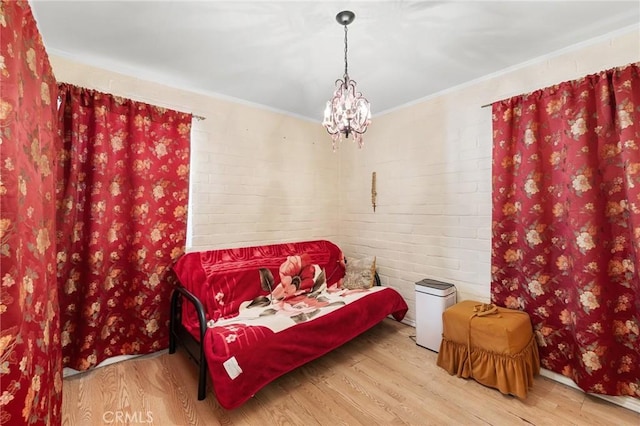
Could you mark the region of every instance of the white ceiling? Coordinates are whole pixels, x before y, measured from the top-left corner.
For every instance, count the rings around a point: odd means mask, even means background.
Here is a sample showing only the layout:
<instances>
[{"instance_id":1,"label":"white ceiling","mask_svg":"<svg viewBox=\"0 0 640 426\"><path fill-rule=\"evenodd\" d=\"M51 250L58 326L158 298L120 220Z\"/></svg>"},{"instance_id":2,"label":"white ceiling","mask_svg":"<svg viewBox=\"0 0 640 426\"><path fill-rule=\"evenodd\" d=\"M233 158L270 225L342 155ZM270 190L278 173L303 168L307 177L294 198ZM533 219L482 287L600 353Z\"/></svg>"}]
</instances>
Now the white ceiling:
<instances>
[{"instance_id":1,"label":"white ceiling","mask_svg":"<svg viewBox=\"0 0 640 426\"><path fill-rule=\"evenodd\" d=\"M321 120L325 104L333 91L335 80L342 77L344 69L344 28L334 20L337 12L347 9L355 11L356 19L349 27L349 74L371 103L374 115L541 56L605 34L638 25L640 21L640 1L632 1L341 1L72 1L30 0L31 5L48 52L88 64L192 91L237 99L316 121Z\"/></svg>"}]
</instances>

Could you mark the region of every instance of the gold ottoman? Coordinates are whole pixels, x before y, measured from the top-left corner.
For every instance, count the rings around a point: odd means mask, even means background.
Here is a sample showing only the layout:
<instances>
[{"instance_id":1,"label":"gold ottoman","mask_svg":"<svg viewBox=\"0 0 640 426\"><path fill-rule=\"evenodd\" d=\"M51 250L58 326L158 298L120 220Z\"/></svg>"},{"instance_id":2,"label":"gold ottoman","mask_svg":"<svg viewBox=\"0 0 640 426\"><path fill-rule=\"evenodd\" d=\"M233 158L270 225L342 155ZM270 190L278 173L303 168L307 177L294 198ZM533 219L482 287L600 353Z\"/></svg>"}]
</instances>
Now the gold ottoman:
<instances>
[{"instance_id":1,"label":"gold ottoman","mask_svg":"<svg viewBox=\"0 0 640 426\"><path fill-rule=\"evenodd\" d=\"M436 364L450 373L463 378L472 378L484 385L497 389L504 394L511 394L524 399L533 383L534 376L539 374L540 368L538 349L533 334L529 315L525 312L499 307L492 313L484 314L477 311L483 303L474 301L463 301L443 311L443 336Z\"/></svg>"}]
</instances>

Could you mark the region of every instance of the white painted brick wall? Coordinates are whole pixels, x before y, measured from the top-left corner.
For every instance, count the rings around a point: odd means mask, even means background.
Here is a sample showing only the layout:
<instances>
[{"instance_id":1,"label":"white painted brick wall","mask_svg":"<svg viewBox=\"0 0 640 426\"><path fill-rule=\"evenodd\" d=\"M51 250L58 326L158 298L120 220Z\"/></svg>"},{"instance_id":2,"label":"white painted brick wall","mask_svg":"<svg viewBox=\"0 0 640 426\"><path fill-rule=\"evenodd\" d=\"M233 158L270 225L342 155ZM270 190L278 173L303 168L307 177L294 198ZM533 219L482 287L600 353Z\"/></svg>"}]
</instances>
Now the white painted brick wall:
<instances>
[{"instance_id":1,"label":"white painted brick wall","mask_svg":"<svg viewBox=\"0 0 640 426\"><path fill-rule=\"evenodd\" d=\"M219 112L214 118L194 123L192 166L191 226L189 250L198 250L320 238L335 239L337 232L338 210L335 195L338 185L338 164L318 123L312 123L257 109L246 108L240 112L232 110L227 115ZM255 118L259 115L272 115L268 118ZM237 126L229 126L228 122L237 122Z\"/></svg>"}]
</instances>

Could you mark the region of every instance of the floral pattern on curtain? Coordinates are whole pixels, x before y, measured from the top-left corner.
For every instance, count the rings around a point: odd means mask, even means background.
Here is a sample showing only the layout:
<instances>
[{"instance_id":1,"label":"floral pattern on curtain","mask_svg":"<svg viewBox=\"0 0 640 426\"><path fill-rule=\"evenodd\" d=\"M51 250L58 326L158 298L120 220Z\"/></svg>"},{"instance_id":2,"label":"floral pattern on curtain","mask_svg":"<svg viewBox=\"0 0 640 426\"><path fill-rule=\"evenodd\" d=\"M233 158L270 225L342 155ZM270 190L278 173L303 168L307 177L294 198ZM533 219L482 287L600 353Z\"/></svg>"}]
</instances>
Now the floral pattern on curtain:
<instances>
[{"instance_id":1,"label":"floral pattern on curtain","mask_svg":"<svg viewBox=\"0 0 640 426\"><path fill-rule=\"evenodd\" d=\"M538 340L542 364L545 368L569 377L586 392L640 397L640 64L631 64L493 104L493 175L492 300L499 305L524 310L530 314Z\"/></svg>"},{"instance_id":2,"label":"floral pattern on curtain","mask_svg":"<svg viewBox=\"0 0 640 426\"><path fill-rule=\"evenodd\" d=\"M169 300L172 287L170 268L185 249L188 196L189 154L191 115L154 106L67 84L59 84L60 100L59 125L63 146L60 157L57 202L58 283L60 295L63 361L64 366L80 370L91 368L107 358L119 355L148 353L168 347Z\"/></svg>"},{"instance_id":3,"label":"floral pattern on curtain","mask_svg":"<svg viewBox=\"0 0 640 426\"><path fill-rule=\"evenodd\" d=\"M62 373L58 303L55 269L56 263L55 238L55 177L56 139L55 134L56 84L48 58L29 4L24 1L1 1L0 7L0 282L0 425L36 424L61 424Z\"/></svg>"}]
</instances>

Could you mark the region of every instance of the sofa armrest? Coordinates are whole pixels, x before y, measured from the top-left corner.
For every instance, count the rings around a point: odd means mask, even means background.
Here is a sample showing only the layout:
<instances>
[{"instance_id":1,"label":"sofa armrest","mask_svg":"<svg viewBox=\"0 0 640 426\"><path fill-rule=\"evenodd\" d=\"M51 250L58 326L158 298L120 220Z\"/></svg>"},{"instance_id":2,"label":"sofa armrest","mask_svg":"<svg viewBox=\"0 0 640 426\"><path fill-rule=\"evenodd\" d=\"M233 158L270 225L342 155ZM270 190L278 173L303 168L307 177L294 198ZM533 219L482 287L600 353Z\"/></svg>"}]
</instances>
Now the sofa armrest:
<instances>
[{"instance_id":1,"label":"sofa armrest","mask_svg":"<svg viewBox=\"0 0 640 426\"><path fill-rule=\"evenodd\" d=\"M171 322L181 324L182 316L182 301L180 296L189 301L194 307L198 316L199 330L199 341L203 342L207 326L206 321L206 317L204 307L201 301L194 295L185 288L181 286L177 286L173 292L171 300ZM175 330L175 324L172 324L172 331Z\"/></svg>"},{"instance_id":2,"label":"sofa armrest","mask_svg":"<svg viewBox=\"0 0 640 426\"><path fill-rule=\"evenodd\" d=\"M207 328L205 311L202 302L194 295L182 286L178 286L174 290L171 297L170 312L169 354L175 353L178 340L180 340L185 349L191 358L199 365L198 394L198 400L203 400L206 395L206 385L207 365L205 357L203 344L205 335ZM197 343L194 338L182 323L182 304L185 299L194 306L198 317L199 329L199 340Z\"/></svg>"}]
</instances>

